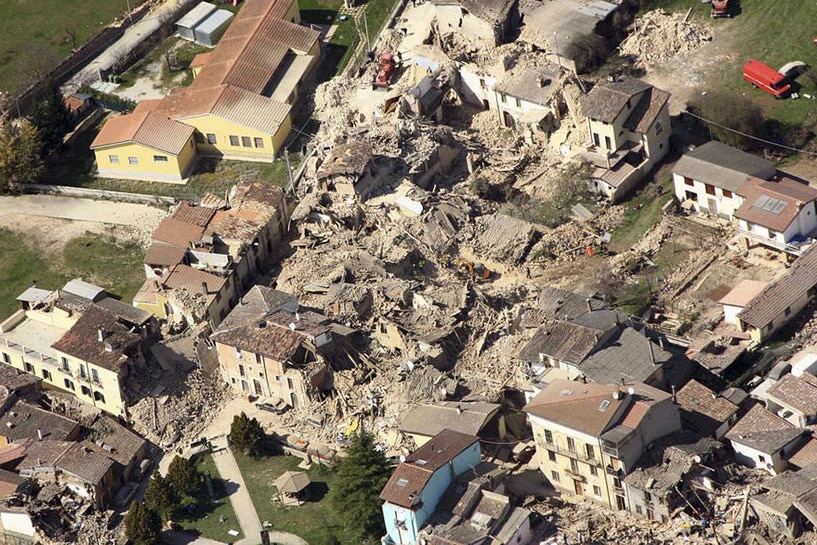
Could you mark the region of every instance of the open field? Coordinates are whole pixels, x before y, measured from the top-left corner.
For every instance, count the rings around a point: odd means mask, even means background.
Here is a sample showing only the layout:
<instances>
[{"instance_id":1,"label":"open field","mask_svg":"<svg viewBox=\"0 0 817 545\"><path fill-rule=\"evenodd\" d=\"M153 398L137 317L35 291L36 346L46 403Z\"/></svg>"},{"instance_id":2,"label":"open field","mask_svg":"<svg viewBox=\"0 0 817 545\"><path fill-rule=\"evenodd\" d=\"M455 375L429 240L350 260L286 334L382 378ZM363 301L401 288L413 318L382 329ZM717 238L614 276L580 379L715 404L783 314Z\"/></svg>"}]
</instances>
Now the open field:
<instances>
[{"instance_id":1,"label":"open field","mask_svg":"<svg viewBox=\"0 0 817 545\"><path fill-rule=\"evenodd\" d=\"M4 265L0 269L0 318L4 319L17 308L16 296L36 281L37 285L45 289L57 289L71 278L80 277L87 281L97 284L129 303L143 281L142 261L145 250L136 243L119 241L110 236L89 233L72 239L62 248L51 252L45 251L34 237L16 233L0 227L0 252L4 257Z\"/></svg>"},{"instance_id":2,"label":"open field","mask_svg":"<svg viewBox=\"0 0 817 545\"><path fill-rule=\"evenodd\" d=\"M58 64L60 60L68 56L72 48L80 46L102 28L124 14L128 8L125 0L39 0L35 2L16 1L0 4L0 18L3 22L3 31L0 35L0 89L13 93L22 90L26 85ZM143 4L143 0L129 0L131 9Z\"/></svg>"},{"instance_id":3,"label":"open field","mask_svg":"<svg viewBox=\"0 0 817 545\"><path fill-rule=\"evenodd\" d=\"M313 500L298 507L285 507L271 499L278 494L272 482L283 473L289 470L299 471L297 466L301 459L293 456L268 456L252 458L235 451L235 457L241 471L260 520L271 523L271 529L295 534L303 538L311 545L329 545L335 542L333 536L343 545L356 545L356 542L346 535L343 529L335 523L328 507L325 496L332 484L334 476L331 470L316 464L307 472L312 480L311 491Z\"/></svg>"},{"instance_id":4,"label":"open field","mask_svg":"<svg viewBox=\"0 0 817 545\"><path fill-rule=\"evenodd\" d=\"M817 18L817 4L810 2L782 2L774 0L741 0L732 19L710 19L709 5L685 0L643 0L642 11L659 8L685 13L693 6L693 19L711 26L714 38L711 43L688 55L678 57L648 70L647 81L654 81L651 72L663 73L665 80L681 87L693 85L698 91L720 90L747 96L760 105L767 117L779 121L785 128L803 124L810 129L817 120L813 112L817 107L817 102L803 98L797 99L777 100L760 90L755 89L742 80L742 67L747 60L758 59L776 69L790 61L798 60L817 68L817 49L812 41L817 33L813 23ZM800 94L817 95L817 81L811 81L805 74L797 78ZM666 90L675 91L670 84Z\"/></svg>"}]
</instances>

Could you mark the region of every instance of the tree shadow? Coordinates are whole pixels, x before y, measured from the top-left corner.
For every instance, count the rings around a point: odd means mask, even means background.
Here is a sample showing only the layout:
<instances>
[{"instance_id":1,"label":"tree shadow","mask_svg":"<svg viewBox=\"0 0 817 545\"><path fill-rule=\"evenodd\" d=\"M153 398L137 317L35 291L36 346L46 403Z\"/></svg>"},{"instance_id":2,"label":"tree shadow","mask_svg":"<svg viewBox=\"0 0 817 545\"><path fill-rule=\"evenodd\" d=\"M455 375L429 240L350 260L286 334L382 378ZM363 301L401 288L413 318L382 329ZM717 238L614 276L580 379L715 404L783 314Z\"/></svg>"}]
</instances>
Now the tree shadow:
<instances>
[{"instance_id":1,"label":"tree shadow","mask_svg":"<svg viewBox=\"0 0 817 545\"><path fill-rule=\"evenodd\" d=\"M301 10L301 18L303 22L319 25L330 26L333 22L338 13L337 10L325 9L309 9L305 10Z\"/></svg>"}]
</instances>

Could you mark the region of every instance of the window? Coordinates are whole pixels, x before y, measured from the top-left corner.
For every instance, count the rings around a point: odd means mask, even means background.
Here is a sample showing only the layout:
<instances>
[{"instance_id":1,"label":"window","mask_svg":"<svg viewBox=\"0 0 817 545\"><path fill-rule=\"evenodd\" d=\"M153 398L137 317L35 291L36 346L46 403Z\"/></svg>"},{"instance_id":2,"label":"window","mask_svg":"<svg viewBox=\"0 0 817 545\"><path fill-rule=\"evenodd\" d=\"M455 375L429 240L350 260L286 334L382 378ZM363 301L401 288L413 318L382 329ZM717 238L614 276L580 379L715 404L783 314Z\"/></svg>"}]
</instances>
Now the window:
<instances>
[{"instance_id":1,"label":"window","mask_svg":"<svg viewBox=\"0 0 817 545\"><path fill-rule=\"evenodd\" d=\"M569 437L568 436L567 441L568 450L575 453L576 451L576 447L573 438Z\"/></svg>"},{"instance_id":2,"label":"window","mask_svg":"<svg viewBox=\"0 0 817 545\"><path fill-rule=\"evenodd\" d=\"M758 461L762 463L766 461L765 456L762 455L758 455Z\"/></svg>"},{"instance_id":3,"label":"window","mask_svg":"<svg viewBox=\"0 0 817 545\"><path fill-rule=\"evenodd\" d=\"M789 306L784 309L784 314L785 316L789 316L791 313L791 307Z\"/></svg>"},{"instance_id":4,"label":"window","mask_svg":"<svg viewBox=\"0 0 817 545\"><path fill-rule=\"evenodd\" d=\"M82 377L83 379L87 377L86 373L85 366L81 364L79 367L81 379Z\"/></svg>"},{"instance_id":5,"label":"window","mask_svg":"<svg viewBox=\"0 0 817 545\"><path fill-rule=\"evenodd\" d=\"M97 369L93 368L91 370L91 375L92 381L99 383L100 381Z\"/></svg>"},{"instance_id":6,"label":"window","mask_svg":"<svg viewBox=\"0 0 817 545\"><path fill-rule=\"evenodd\" d=\"M238 367L240 377L241 376L246 376L245 369L243 365L239 364Z\"/></svg>"},{"instance_id":7,"label":"window","mask_svg":"<svg viewBox=\"0 0 817 545\"><path fill-rule=\"evenodd\" d=\"M613 483L614 487L619 489L622 488L620 479L616 476L614 476L612 480L613 480Z\"/></svg>"},{"instance_id":8,"label":"window","mask_svg":"<svg viewBox=\"0 0 817 545\"><path fill-rule=\"evenodd\" d=\"M4 363L9 364L11 363L11 360L9 354L5 353L2 353L2 358Z\"/></svg>"},{"instance_id":9,"label":"window","mask_svg":"<svg viewBox=\"0 0 817 545\"><path fill-rule=\"evenodd\" d=\"M75 388L74 383L70 380L66 378L65 380L64 378L64 384L66 389L75 390Z\"/></svg>"},{"instance_id":10,"label":"window","mask_svg":"<svg viewBox=\"0 0 817 545\"><path fill-rule=\"evenodd\" d=\"M652 502L652 497L650 492L645 492L644 494L644 498L646 502Z\"/></svg>"},{"instance_id":11,"label":"window","mask_svg":"<svg viewBox=\"0 0 817 545\"><path fill-rule=\"evenodd\" d=\"M70 372L70 366L67 358L65 357L61 357L61 367L63 371Z\"/></svg>"},{"instance_id":12,"label":"window","mask_svg":"<svg viewBox=\"0 0 817 545\"><path fill-rule=\"evenodd\" d=\"M119 159L118 155L109 155L109 162L112 164L119 164Z\"/></svg>"},{"instance_id":13,"label":"window","mask_svg":"<svg viewBox=\"0 0 817 545\"><path fill-rule=\"evenodd\" d=\"M33 365L28 362L24 362L24 368L26 372L35 374L35 370L33 366Z\"/></svg>"},{"instance_id":14,"label":"window","mask_svg":"<svg viewBox=\"0 0 817 545\"><path fill-rule=\"evenodd\" d=\"M163 155L154 155L153 158L154 162L161 163L167 163L168 161L168 157Z\"/></svg>"},{"instance_id":15,"label":"window","mask_svg":"<svg viewBox=\"0 0 817 545\"><path fill-rule=\"evenodd\" d=\"M203 135L200 133L196 132L195 134L194 132L194 139L195 143L203 143L205 142L204 135Z\"/></svg>"},{"instance_id":16,"label":"window","mask_svg":"<svg viewBox=\"0 0 817 545\"><path fill-rule=\"evenodd\" d=\"M660 121L656 121L655 126L655 133L656 135L660 135L663 131L663 126L661 122Z\"/></svg>"},{"instance_id":17,"label":"window","mask_svg":"<svg viewBox=\"0 0 817 545\"><path fill-rule=\"evenodd\" d=\"M43 378L50 381L52 378L50 371L46 369L42 369L42 374Z\"/></svg>"},{"instance_id":18,"label":"window","mask_svg":"<svg viewBox=\"0 0 817 545\"><path fill-rule=\"evenodd\" d=\"M480 78L479 82L482 89L487 89L487 87L485 79L481 78Z\"/></svg>"},{"instance_id":19,"label":"window","mask_svg":"<svg viewBox=\"0 0 817 545\"><path fill-rule=\"evenodd\" d=\"M256 148L264 148L264 143L263 138L257 137L254 138L254 143Z\"/></svg>"},{"instance_id":20,"label":"window","mask_svg":"<svg viewBox=\"0 0 817 545\"><path fill-rule=\"evenodd\" d=\"M261 365L263 364L263 360L261 355L257 353L255 355L256 364Z\"/></svg>"},{"instance_id":21,"label":"window","mask_svg":"<svg viewBox=\"0 0 817 545\"><path fill-rule=\"evenodd\" d=\"M554 482L560 482L560 477L558 472L554 470L552 471L551 472L551 477Z\"/></svg>"},{"instance_id":22,"label":"window","mask_svg":"<svg viewBox=\"0 0 817 545\"><path fill-rule=\"evenodd\" d=\"M139 161L138 157L130 156L128 158L129 165L136 166L139 164Z\"/></svg>"},{"instance_id":23,"label":"window","mask_svg":"<svg viewBox=\"0 0 817 545\"><path fill-rule=\"evenodd\" d=\"M275 375L274 378L274 379L276 382L280 382L281 381L281 377L279 375Z\"/></svg>"},{"instance_id":24,"label":"window","mask_svg":"<svg viewBox=\"0 0 817 545\"><path fill-rule=\"evenodd\" d=\"M229 137L230 145L233 146L239 146L239 140L238 136L234 135L230 135Z\"/></svg>"},{"instance_id":25,"label":"window","mask_svg":"<svg viewBox=\"0 0 817 545\"><path fill-rule=\"evenodd\" d=\"M521 106L521 102L519 98L515 98L515 101L516 107L520 108Z\"/></svg>"},{"instance_id":26,"label":"window","mask_svg":"<svg viewBox=\"0 0 817 545\"><path fill-rule=\"evenodd\" d=\"M597 148L598 147L600 146L600 138L598 133L593 133L593 138L594 144Z\"/></svg>"},{"instance_id":27,"label":"window","mask_svg":"<svg viewBox=\"0 0 817 545\"><path fill-rule=\"evenodd\" d=\"M590 465L590 472L592 476L597 477L598 475L598 468L595 466Z\"/></svg>"},{"instance_id":28,"label":"window","mask_svg":"<svg viewBox=\"0 0 817 545\"><path fill-rule=\"evenodd\" d=\"M693 179L688 177L684 177L684 181L685 185L690 186L694 186L694 181Z\"/></svg>"},{"instance_id":29,"label":"window","mask_svg":"<svg viewBox=\"0 0 817 545\"><path fill-rule=\"evenodd\" d=\"M593 445L587 444L585 446L586 454L587 458L591 459L595 459L595 455Z\"/></svg>"},{"instance_id":30,"label":"window","mask_svg":"<svg viewBox=\"0 0 817 545\"><path fill-rule=\"evenodd\" d=\"M601 489L598 485L593 485L593 492L595 496L600 497L601 497L602 494Z\"/></svg>"},{"instance_id":31,"label":"window","mask_svg":"<svg viewBox=\"0 0 817 545\"><path fill-rule=\"evenodd\" d=\"M545 442L549 444L553 444L553 441L552 432L548 430L544 431Z\"/></svg>"},{"instance_id":32,"label":"window","mask_svg":"<svg viewBox=\"0 0 817 545\"><path fill-rule=\"evenodd\" d=\"M500 98L501 102L505 103L506 101L506 95L504 93L500 93Z\"/></svg>"},{"instance_id":33,"label":"window","mask_svg":"<svg viewBox=\"0 0 817 545\"><path fill-rule=\"evenodd\" d=\"M716 194L714 185L709 184L705 184L705 189L706 193L710 195L714 195Z\"/></svg>"},{"instance_id":34,"label":"window","mask_svg":"<svg viewBox=\"0 0 817 545\"><path fill-rule=\"evenodd\" d=\"M575 474L579 474L579 467L578 463L575 459L571 459L570 462L571 467L571 471Z\"/></svg>"},{"instance_id":35,"label":"window","mask_svg":"<svg viewBox=\"0 0 817 545\"><path fill-rule=\"evenodd\" d=\"M243 148L244 147L252 147L252 140L250 137L246 136L242 136L241 139Z\"/></svg>"},{"instance_id":36,"label":"window","mask_svg":"<svg viewBox=\"0 0 817 545\"><path fill-rule=\"evenodd\" d=\"M732 198L733 196L732 192L728 190L723 189L722 192L724 198Z\"/></svg>"},{"instance_id":37,"label":"window","mask_svg":"<svg viewBox=\"0 0 817 545\"><path fill-rule=\"evenodd\" d=\"M243 354L240 348L236 347L235 348L235 355L237 359L242 360L243 358Z\"/></svg>"},{"instance_id":38,"label":"window","mask_svg":"<svg viewBox=\"0 0 817 545\"><path fill-rule=\"evenodd\" d=\"M87 386L83 385L81 387L81 393L86 396L90 396L91 395L91 391Z\"/></svg>"},{"instance_id":39,"label":"window","mask_svg":"<svg viewBox=\"0 0 817 545\"><path fill-rule=\"evenodd\" d=\"M95 391L93 394L94 400L98 401L102 403L105 403L105 399L103 394L101 392Z\"/></svg>"},{"instance_id":40,"label":"window","mask_svg":"<svg viewBox=\"0 0 817 545\"><path fill-rule=\"evenodd\" d=\"M209 144L215 145L217 142L216 135L212 133L207 133L206 137L208 145Z\"/></svg>"},{"instance_id":41,"label":"window","mask_svg":"<svg viewBox=\"0 0 817 545\"><path fill-rule=\"evenodd\" d=\"M610 150L612 149L612 145L611 140L609 136L605 136L605 145L606 149Z\"/></svg>"},{"instance_id":42,"label":"window","mask_svg":"<svg viewBox=\"0 0 817 545\"><path fill-rule=\"evenodd\" d=\"M293 378L287 378L287 385L290 390L294 389L294 383L292 379Z\"/></svg>"},{"instance_id":43,"label":"window","mask_svg":"<svg viewBox=\"0 0 817 545\"><path fill-rule=\"evenodd\" d=\"M549 461L555 462L556 460L556 455L554 451L552 451L548 450L548 457Z\"/></svg>"}]
</instances>

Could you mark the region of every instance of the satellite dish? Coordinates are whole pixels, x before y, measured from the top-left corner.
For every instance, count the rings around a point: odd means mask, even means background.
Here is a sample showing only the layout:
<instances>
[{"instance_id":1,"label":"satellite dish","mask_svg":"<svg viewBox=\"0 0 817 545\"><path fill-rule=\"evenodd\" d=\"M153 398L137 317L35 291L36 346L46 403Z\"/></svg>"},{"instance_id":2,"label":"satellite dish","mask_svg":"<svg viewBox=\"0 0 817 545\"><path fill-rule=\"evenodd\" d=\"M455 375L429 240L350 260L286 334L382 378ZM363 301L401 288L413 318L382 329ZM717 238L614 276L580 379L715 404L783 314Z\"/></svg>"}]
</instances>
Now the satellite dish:
<instances>
[{"instance_id":1,"label":"satellite dish","mask_svg":"<svg viewBox=\"0 0 817 545\"><path fill-rule=\"evenodd\" d=\"M631 395L634 395L635 393L635 391L633 387L629 387L628 389L628 393Z\"/></svg>"}]
</instances>

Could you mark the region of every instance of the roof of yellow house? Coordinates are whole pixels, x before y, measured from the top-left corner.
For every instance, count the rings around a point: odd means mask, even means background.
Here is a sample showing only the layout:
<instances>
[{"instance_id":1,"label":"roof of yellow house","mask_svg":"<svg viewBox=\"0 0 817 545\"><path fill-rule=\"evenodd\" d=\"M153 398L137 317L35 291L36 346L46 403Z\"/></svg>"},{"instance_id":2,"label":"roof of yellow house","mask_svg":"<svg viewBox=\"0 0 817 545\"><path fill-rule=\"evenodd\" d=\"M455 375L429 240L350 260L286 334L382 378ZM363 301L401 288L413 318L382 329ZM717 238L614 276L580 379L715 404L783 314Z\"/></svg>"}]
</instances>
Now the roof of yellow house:
<instances>
[{"instance_id":1,"label":"roof of yellow house","mask_svg":"<svg viewBox=\"0 0 817 545\"><path fill-rule=\"evenodd\" d=\"M189 66L192 68L200 67L209 63L212 55L213 51L209 51L201 53L194 56Z\"/></svg>"},{"instance_id":2,"label":"roof of yellow house","mask_svg":"<svg viewBox=\"0 0 817 545\"><path fill-rule=\"evenodd\" d=\"M188 125L171 120L160 114L152 112L145 107L142 111L109 119L104 125L91 145L91 150L107 146L131 142L147 146L177 156L184 148L192 136L194 128Z\"/></svg>"},{"instance_id":3,"label":"roof of yellow house","mask_svg":"<svg viewBox=\"0 0 817 545\"><path fill-rule=\"evenodd\" d=\"M275 134L291 109L290 105L229 85L223 85L207 89L191 87L187 92L172 94L164 99L159 110L164 114L180 120L207 114L211 114L242 126L249 127L268 134Z\"/></svg>"}]
</instances>

